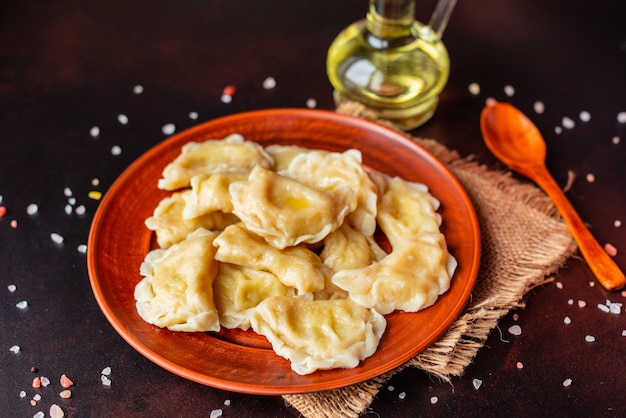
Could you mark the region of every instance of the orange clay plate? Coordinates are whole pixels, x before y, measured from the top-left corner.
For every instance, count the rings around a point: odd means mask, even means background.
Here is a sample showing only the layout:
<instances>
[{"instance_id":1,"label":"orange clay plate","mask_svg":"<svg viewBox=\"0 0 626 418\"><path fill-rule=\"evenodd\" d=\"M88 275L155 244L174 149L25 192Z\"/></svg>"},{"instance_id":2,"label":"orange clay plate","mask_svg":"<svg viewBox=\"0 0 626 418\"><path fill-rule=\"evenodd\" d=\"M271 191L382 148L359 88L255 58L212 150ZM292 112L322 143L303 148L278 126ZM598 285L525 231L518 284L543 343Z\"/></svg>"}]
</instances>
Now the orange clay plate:
<instances>
[{"instance_id":1,"label":"orange clay plate","mask_svg":"<svg viewBox=\"0 0 626 418\"><path fill-rule=\"evenodd\" d=\"M476 216L468 196L458 181L444 165L423 149L396 132L364 120L321 110L280 109L248 112L212 120L171 137L148 151L125 170L105 195L94 218L88 242L88 266L91 285L99 306L116 331L137 351L158 365L180 376L199 383L225 390L253 394L274 395L300 393L334 389L358 383L380 375L401 365L431 344L450 326L465 306L477 276L480 254L480 235ZM388 325L375 354L353 369L334 369L301 376L291 370L289 362L275 354L266 340L252 331L226 330L216 333L183 333L160 329L143 321L137 313L133 294L135 285L140 281L139 267L154 240L151 232L145 228L144 221L168 193L157 189L157 183L164 167L176 157L187 142L223 138L232 133L238 133L263 145L288 144L338 151L354 148L362 151L365 165L383 172L428 185L432 194L441 201L442 231L446 236L449 250L459 263L448 291L431 307L417 313L395 312L386 316Z\"/></svg>"}]
</instances>

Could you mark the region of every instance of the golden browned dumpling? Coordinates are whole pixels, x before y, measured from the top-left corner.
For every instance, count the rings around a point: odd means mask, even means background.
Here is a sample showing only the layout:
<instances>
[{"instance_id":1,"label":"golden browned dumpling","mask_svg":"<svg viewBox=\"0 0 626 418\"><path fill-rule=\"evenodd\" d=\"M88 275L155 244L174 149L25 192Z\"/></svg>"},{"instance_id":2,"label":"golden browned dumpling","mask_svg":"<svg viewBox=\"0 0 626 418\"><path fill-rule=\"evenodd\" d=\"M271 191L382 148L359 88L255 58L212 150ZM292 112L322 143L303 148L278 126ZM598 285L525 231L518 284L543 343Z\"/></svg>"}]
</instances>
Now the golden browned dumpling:
<instances>
[{"instance_id":1,"label":"golden browned dumpling","mask_svg":"<svg viewBox=\"0 0 626 418\"><path fill-rule=\"evenodd\" d=\"M214 243L218 248L216 255L216 259L222 262L234 264L254 269L268 271L275 275L284 285L294 287L299 295L322 290L325 284L325 278L331 273L315 253L305 247L292 247L280 250L267 243L264 239L247 230L241 222L228 227L215 239Z\"/></svg>"},{"instance_id":2,"label":"golden browned dumpling","mask_svg":"<svg viewBox=\"0 0 626 418\"><path fill-rule=\"evenodd\" d=\"M276 248L284 248L302 243L316 243L341 225L345 216L356 208L356 197L348 186L339 187L329 192L322 192L289 178L285 177L256 165L246 182L231 183L230 190L234 208L233 212L245 225L247 229L262 237Z\"/></svg>"},{"instance_id":3,"label":"golden browned dumpling","mask_svg":"<svg viewBox=\"0 0 626 418\"><path fill-rule=\"evenodd\" d=\"M166 190L173 190L190 187L192 178L199 175L204 176L215 173L239 171L250 171L256 164L269 168L273 166L274 162L270 155L258 143L247 141L239 134L233 134L221 140L209 140L202 142L191 142L184 145L180 155L173 161L165 167L161 178L158 182L158 188Z\"/></svg>"},{"instance_id":4,"label":"golden browned dumpling","mask_svg":"<svg viewBox=\"0 0 626 418\"><path fill-rule=\"evenodd\" d=\"M212 283L218 270L218 262L214 259L215 247L211 244L217 233L200 229L189 236L189 238L165 250L158 249L148 254L140 270L145 277L137 284L134 293L138 313L148 323L175 331L195 332L218 331L220 327L218 315L213 298Z\"/></svg>"}]
</instances>

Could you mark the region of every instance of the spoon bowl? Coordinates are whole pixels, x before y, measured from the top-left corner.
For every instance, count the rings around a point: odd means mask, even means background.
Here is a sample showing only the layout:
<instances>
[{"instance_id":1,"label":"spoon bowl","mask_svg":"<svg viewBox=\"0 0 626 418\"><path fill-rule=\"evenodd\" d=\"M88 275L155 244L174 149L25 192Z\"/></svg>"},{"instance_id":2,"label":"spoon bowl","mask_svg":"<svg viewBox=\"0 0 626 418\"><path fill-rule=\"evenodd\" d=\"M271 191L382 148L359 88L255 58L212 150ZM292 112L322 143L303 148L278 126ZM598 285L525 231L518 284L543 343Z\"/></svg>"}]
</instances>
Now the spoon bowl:
<instances>
[{"instance_id":1,"label":"spoon bowl","mask_svg":"<svg viewBox=\"0 0 626 418\"><path fill-rule=\"evenodd\" d=\"M579 250L599 282L608 290L618 290L624 287L626 280L625 275L594 238L545 166L546 146L541 134L534 124L520 111L512 105L505 103L495 103L485 107L481 114L481 128L485 144L494 155L511 169L529 178L542 188L552 200L567 224L578 245Z\"/></svg>"}]
</instances>

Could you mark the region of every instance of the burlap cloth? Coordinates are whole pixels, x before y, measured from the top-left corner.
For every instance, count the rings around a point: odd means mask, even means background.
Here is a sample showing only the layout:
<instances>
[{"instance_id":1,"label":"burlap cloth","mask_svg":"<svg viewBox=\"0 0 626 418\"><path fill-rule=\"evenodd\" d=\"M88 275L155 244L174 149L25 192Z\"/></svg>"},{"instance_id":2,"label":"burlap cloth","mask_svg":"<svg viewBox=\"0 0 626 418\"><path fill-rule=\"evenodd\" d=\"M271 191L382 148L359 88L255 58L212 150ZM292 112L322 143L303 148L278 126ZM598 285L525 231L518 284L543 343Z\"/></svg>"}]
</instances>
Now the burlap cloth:
<instances>
[{"instance_id":1,"label":"burlap cloth","mask_svg":"<svg viewBox=\"0 0 626 418\"><path fill-rule=\"evenodd\" d=\"M330 391L282 396L286 402L306 417L357 417L366 410L384 383L394 374L407 367L415 367L448 382L454 376L461 376L500 319L512 309L524 307L524 295L532 288L552 280L551 275L576 251L576 244L549 198L534 185L516 180L507 172L491 171L469 158L463 158L434 140L418 138L406 135L445 163L463 185L473 203L479 221L482 243L481 264L477 281L468 305L459 317L435 343L399 368L371 380L352 386ZM339 107L338 112L374 120L359 104L348 103ZM392 127L384 122L376 122Z\"/></svg>"}]
</instances>

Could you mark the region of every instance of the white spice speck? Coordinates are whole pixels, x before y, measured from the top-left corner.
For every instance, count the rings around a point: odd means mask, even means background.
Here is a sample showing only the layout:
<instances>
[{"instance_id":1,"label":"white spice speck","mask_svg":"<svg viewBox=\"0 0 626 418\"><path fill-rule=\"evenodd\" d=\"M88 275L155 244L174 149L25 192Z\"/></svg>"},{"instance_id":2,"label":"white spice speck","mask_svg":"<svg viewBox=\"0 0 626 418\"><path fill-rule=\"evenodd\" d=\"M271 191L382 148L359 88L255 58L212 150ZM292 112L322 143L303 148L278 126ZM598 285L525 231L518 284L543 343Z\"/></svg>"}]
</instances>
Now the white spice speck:
<instances>
[{"instance_id":1,"label":"white spice speck","mask_svg":"<svg viewBox=\"0 0 626 418\"><path fill-rule=\"evenodd\" d=\"M84 215L86 212L86 207L84 205L80 205L75 209L75 213L78 215Z\"/></svg>"},{"instance_id":2,"label":"white spice speck","mask_svg":"<svg viewBox=\"0 0 626 418\"><path fill-rule=\"evenodd\" d=\"M587 335L586 337L585 335L585 341L589 343L594 342L595 342L595 337L591 335Z\"/></svg>"},{"instance_id":3,"label":"white spice speck","mask_svg":"<svg viewBox=\"0 0 626 418\"><path fill-rule=\"evenodd\" d=\"M473 82L468 85L468 90L472 95L476 95L480 94L480 86L477 82Z\"/></svg>"},{"instance_id":4,"label":"white spice speck","mask_svg":"<svg viewBox=\"0 0 626 418\"><path fill-rule=\"evenodd\" d=\"M533 106L536 113L540 114L544 113L545 109L545 106L543 102L541 101L536 101Z\"/></svg>"},{"instance_id":5,"label":"white spice speck","mask_svg":"<svg viewBox=\"0 0 626 418\"><path fill-rule=\"evenodd\" d=\"M560 126L556 126L554 129L555 133L557 134L561 134L562 132L562 128Z\"/></svg>"},{"instance_id":6,"label":"white spice speck","mask_svg":"<svg viewBox=\"0 0 626 418\"><path fill-rule=\"evenodd\" d=\"M74 205L76 202L76 198L74 197L70 197L68 198L68 202L70 205Z\"/></svg>"},{"instance_id":7,"label":"white spice speck","mask_svg":"<svg viewBox=\"0 0 626 418\"><path fill-rule=\"evenodd\" d=\"M232 95L222 94L220 98L220 99L222 102L227 104L232 102Z\"/></svg>"},{"instance_id":8,"label":"white spice speck","mask_svg":"<svg viewBox=\"0 0 626 418\"><path fill-rule=\"evenodd\" d=\"M580 120L583 122L589 122L591 119L591 114L587 111L581 111L579 115Z\"/></svg>"},{"instance_id":9,"label":"white spice speck","mask_svg":"<svg viewBox=\"0 0 626 418\"><path fill-rule=\"evenodd\" d=\"M224 402L225 407L226 406L230 406L231 405L231 401L228 399L227 398Z\"/></svg>"},{"instance_id":10,"label":"white spice speck","mask_svg":"<svg viewBox=\"0 0 626 418\"><path fill-rule=\"evenodd\" d=\"M107 386L111 386L112 382L111 383L111 379L104 375L101 376L101 381L102 385Z\"/></svg>"},{"instance_id":11,"label":"white spice speck","mask_svg":"<svg viewBox=\"0 0 626 418\"><path fill-rule=\"evenodd\" d=\"M475 389L478 390L482 384L482 380L475 378L474 380L473 378L472 384Z\"/></svg>"},{"instance_id":12,"label":"white spice speck","mask_svg":"<svg viewBox=\"0 0 626 418\"><path fill-rule=\"evenodd\" d=\"M115 145L111 148L111 154L115 156L120 155L122 152L121 146Z\"/></svg>"},{"instance_id":13,"label":"white spice speck","mask_svg":"<svg viewBox=\"0 0 626 418\"><path fill-rule=\"evenodd\" d=\"M263 88L267 90L272 89L277 85L276 80L272 77L267 77L263 82Z\"/></svg>"},{"instance_id":14,"label":"white spice speck","mask_svg":"<svg viewBox=\"0 0 626 418\"><path fill-rule=\"evenodd\" d=\"M572 382L572 379L568 378L564 380L562 384L563 384L564 387L568 387L571 386Z\"/></svg>"},{"instance_id":15,"label":"white spice speck","mask_svg":"<svg viewBox=\"0 0 626 418\"><path fill-rule=\"evenodd\" d=\"M621 314L622 303L610 303L609 307L609 311L611 314L615 314L617 315Z\"/></svg>"},{"instance_id":16,"label":"white spice speck","mask_svg":"<svg viewBox=\"0 0 626 418\"><path fill-rule=\"evenodd\" d=\"M175 124L171 123L168 123L162 126L162 133L166 135L170 135L174 133L176 131L176 127Z\"/></svg>"},{"instance_id":17,"label":"white spice speck","mask_svg":"<svg viewBox=\"0 0 626 418\"><path fill-rule=\"evenodd\" d=\"M45 416L45 414L41 411L37 412L37 413L33 415L33 418L44 418Z\"/></svg>"},{"instance_id":18,"label":"white spice speck","mask_svg":"<svg viewBox=\"0 0 626 418\"><path fill-rule=\"evenodd\" d=\"M100 128L96 126L95 126L91 128L89 132L92 137L98 137L100 133Z\"/></svg>"},{"instance_id":19,"label":"white spice speck","mask_svg":"<svg viewBox=\"0 0 626 418\"><path fill-rule=\"evenodd\" d=\"M16 291L16 286L17 285L11 284L7 286L7 289L12 293Z\"/></svg>"},{"instance_id":20,"label":"white spice speck","mask_svg":"<svg viewBox=\"0 0 626 418\"><path fill-rule=\"evenodd\" d=\"M51 418L62 418L65 416L63 411L59 405L54 404L52 405L51 405L49 413L50 417Z\"/></svg>"},{"instance_id":21,"label":"white spice speck","mask_svg":"<svg viewBox=\"0 0 626 418\"><path fill-rule=\"evenodd\" d=\"M110 375L112 370L110 366L108 366L103 369L102 368L101 374L107 376L109 376Z\"/></svg>"},{"instance_id":22,"label":"white spice speck","mask_svg":"<svg viewBox=\"0 0 626 418\"><path fill-rule=\"evenodd\" d=\"M198 118L198 113L194 111L190 112L189 111L188 117L193 120L199 119Z\"/></svg>"},{"instance_id":23,"label":"white spice speck","mask_svg":"<svg viewBox=\"0 0 626 418\"><path fill-rule=\"evenodd\" d=\"M432 396L430 399L431 404L436 404L438 401L438 397L436 396Z\"/></svg>"},{"instance_id":24,"label":"white spice speck","mask_svg":"<svg viewBox=\"0 0 626 418\"><path fill-rule=\"evenodd\" d=\"M23 389L22 391L20 391L19 396L20 398L24 398L28 395L27 394Z\"/></svg>"},{"instance_id":25,"label":"white spice speck","mask_svg":"<svg viewBox=\"0 0 626 418\"><path fill-rule=\"evenodd\" d=\"M567 129L571 129L575 127L575 121L572 119L566 116L562 118L562 126Z\"/></svg>"},{"instance_id":26,"label":"white spice speck","mask_svg":"<svg viewBox=\"0 0 626 418\"><path fill-rule=\"evenodd\" d=\"M18 302L15 306L19 309L23 310L27 308L28 306L28 302L25 300L21 300L23 301Z\"/></svg>"},{"instance_id":27,"label":"white spice speck","mask_svg":"<svg viewBox=\"0 0 626 418\"><path fill-rule=\"evenodd\" d=\"M406 397L406 392L401 392L398 394L398 398L401 400L405 399Z\"/></svg>"},{"instance_id":28,"label":"white spice speck","mask_svg":"<svg viewBox=\"0 0 626 418\"><path fill-rule=\"evenodd\" d=\"M604 304L599 304L597 305L598 309L599 309L606 313L609 313L610 311L610 307Z\"/></svg>"},{"instance_id":29,"label":"white spice speck","mask_svg":"<svg viewBox=\"0 0 626 418\"><path fill-rule=\"evenodd\" d=\"M87 252L87 245L83 244L79 244L81 245L78 245L77 250L79 253L84 254Z\"/></svg>"},{"instance_id":30,"label":"white spice speck","mask_svg":"<svg viewBox=\"0 0 626 418\"><path fill-rule=\"evenodd\" d=\"M64 196L69 197L73 195L73 194L72 190L68 187L65 187L64 190Z\"/></svg>"},{"instance_id":31,"label":"white spice speck","mask_svg":"<svg viewBox=\"0 0 626 418\"><path fill-rule=\"evenodd\" d=\"M20 347L17 345L13 345L9 350L15 354L19 353L20 351Z\"/></svg>"},{"instance_id":32,"label":"white spice speck","mask_svg":"<svg viewBox=\"0 0 626 418\"><path fill-rule=\"evenodd\" d=\"M563 321L564 323L564 324L568 325L572 323L570 322L572 322L570 317L566 316Z\"/></svg>"},{"instance_id":33,"label":"white spice speck","mask_svg":"<svg viewBox=\"0 0 626 418\"><path fill-rule=\"evenodd\" d=\"M591 183L595 181L595 175L591 173L588 173L586 176L586 178L587 182Z\"/></svg>"},{"instance_id":34,"label":"white spice speck","mask_svg":"<svg viewBox=\"0 0 626 418\"><path fill-rule=\"evenodd\" d=\"M618 144L620 143L620 137L618 136L614 136L612 139L612 143L617 145Z\"/></svg>"},{"instance_id":35,"label":"white spice speck","mask_svg":"<svg viewBox=\"0 0 626 418\"><path fill-rule=\"evenodd\" d=\"M33 400L36 401L40 401L42 398L40 394L36 394L33 396Z\"/></svg>"},{"instance_id":36,"label":"white spice speck","mask_svg":"<svg viewBox=\"0 0 626 418\"><path fill-rule=\"evenodd\" d=\"M506 85L504 88L504 92L508 97L512 97L515 93L515 91L514 87L510 85Z\"/></svg>"},{"instance_id":37,"label":"white spice speck","mask_svg":"<svg viewBox=\"0 0 626 418\"><path fill-rule=\"evenodd\" d=\"M65 213L68 215L70 215L72 213L73 209L71 205L70 204L66 204L64 208Z\"/></svg>"},{"instance_id":38,"label":"white spice speck","mask_svg":"<svg viewBox=\"0 0 626 418\"><path fill-rule=\"evenodd\" d=\"M138 95L143 93L144 89L145 88L141 85L135 85L133 88L133 93Z\"/></svg>"},{"instance_id":39,"label":"white spice speck","mask_svg":"<svg viewBox=\"0 0 626 418\"><path fill-rule=\"evenodd\" d=\"M210 418L218 418L222 416L223 412L221 409L215 409L217 410L212 410L210 414Z\"/></svg>"},{"instance_id":40,"label":"white spice speck","mask_svg":"<svg viewBox=\"0 0 626 418\"><path fill-rule=\"evenodd\" d=\"M617 121L620 123L626 123L626 111L622 111L624 112L619 112L617 115Z\"/></svg>"},{"instance_id":41,"label":"white spice speck","mask_svg":"<svg viewBox=\"0 0 626 418\"><path fill-rule=\"evenodd\" d=\"M626 329L624 330L622 330L622 336L626 337Z\"/></svg>"},{"instance_id":42,"label":"white spice speck","mask_svg":"<svg viewBox=\"0 0 626 418\"><path fill-rule=\"evenodd\" d=\"M64 240L64 239L60 234L52 232L50 235L51 240L56 244L62 244Z\"/></svg>"},{"instance_id":43,"label":"white spice speck","mask_svg":"<svg viewBox=\"0 0 626 418\"><path fill-rule=\"evenodd\" d=\"M388 391L393 392L395 389L396 388L392 385L391 385L387 387Z\"/></svg>"},{"instance_id":44,"label":"white spice speck","mask_svg":"<svg viewBox=\"0 0 626 418\"><path fill-rule=\"evenodd\" d=\"M615 220L614 222L614 226L616 227L620 227L622 224L621 220Z\"/></svg>"},{"instance_id":45,"label":"white spice speck","mask_svg":"<svg viewBox=\"0 0 626 418\"><path fill-rule=\"evenodd\" d=\"M514 325L510 327L509 326L508 332L513 335L518 336L522 334L522 330L520 326L518 325Z\"/></svg>"},{"instance_id":46,"label":"white spice speck","mask_svg":"<svg viewBox=\"0 0 626 418\"><path fill-rule=\"evenodd\" d=\"M128 116L124 114L119 114L117 117L118 122L124 125L128 124L129 120Z\"/></svg>"},{"instance_id":47,"label":"white spice speck","mask_svg":"<svg viewBox=\"0 0 626 418\"><path fill-rule=\"evenodd\" d=\"M43 376L40 377L41 384L43 387L47 387L51 383L49 379L47 377Z\"/></svg>"},{"instance_id":48,"label":"white spice speck","mask_svg":"<svg viewBox=\"0 0 626 418\"><path fill-rule=\"evenodd\" d=\"M309 98L306 102L306 107L310 109L313 109L317 107L317 101L313 98Z\"/></svg>"},{"instance_id":49,"label":"white spice speck","mask_svg":"<svg viewBox=\"0 0 626 418\"><path fill-rule=\"evenodd\" d=\"M26 211L28 215L34 215L38 213L38 205L34 203L32 203L28 205Z\"/></svg>"},{"instance_id":50,"label":"white spice speck","mask_svg":"<svg viewBox=\"0 0 626 418\"><path fill-rule=\"evenodd\" d=\"M563 283L561 282L556 282L555 284L558 289L563 289Z\"/></svg>"}]
</instances>

